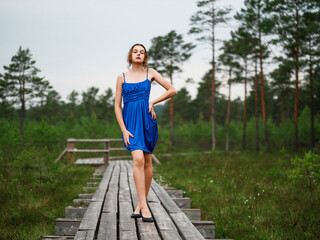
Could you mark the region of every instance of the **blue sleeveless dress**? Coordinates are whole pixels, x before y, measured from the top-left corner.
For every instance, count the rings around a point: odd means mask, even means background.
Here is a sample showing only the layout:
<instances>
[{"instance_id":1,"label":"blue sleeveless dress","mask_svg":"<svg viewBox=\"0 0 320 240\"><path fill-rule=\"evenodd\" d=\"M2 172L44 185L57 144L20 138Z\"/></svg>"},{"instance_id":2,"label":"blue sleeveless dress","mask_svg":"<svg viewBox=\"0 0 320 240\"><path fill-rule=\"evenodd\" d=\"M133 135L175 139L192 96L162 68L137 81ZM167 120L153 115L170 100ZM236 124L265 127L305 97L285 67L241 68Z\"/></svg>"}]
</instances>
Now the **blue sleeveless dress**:
<instances>
[{"instance_id":1,"label":"blue sleeveless dress","mask_svg":"<svg viewBox=\"0 0 320 240\"><path fill-rule=\"evenodd\" d=\"M131 152L138 149L150 153L152 153L157 141L158 135L157 119L152 119L152 113L148 113L149 109L149 99L151 87L151 82L148 78L148 68L147 71L147 79L143 81L135 83L127 83L125 80L125 75L123 72L124 80L122 90L122 94L124 106L122 112L125 125L126 128L134 137L129 136L128 148L125 144L124 140L123 133L122 134L123 143L125 148Z\"/></svg>"}]
</instances>

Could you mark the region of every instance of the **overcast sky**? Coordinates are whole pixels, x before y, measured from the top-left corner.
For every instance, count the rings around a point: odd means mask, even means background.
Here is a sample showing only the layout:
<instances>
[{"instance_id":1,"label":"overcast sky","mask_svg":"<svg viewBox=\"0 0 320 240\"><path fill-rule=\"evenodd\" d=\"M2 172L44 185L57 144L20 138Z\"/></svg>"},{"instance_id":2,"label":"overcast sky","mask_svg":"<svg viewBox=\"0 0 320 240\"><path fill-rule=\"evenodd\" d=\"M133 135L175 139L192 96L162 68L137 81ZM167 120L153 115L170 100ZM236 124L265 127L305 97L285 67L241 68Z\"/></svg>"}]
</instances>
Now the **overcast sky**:
<instances>
[{"instance_id":1,"label":"overcast sky","mask_svg":"<svg viewBox=\"0 0 320 240\"><path fill-rule=\"evenodd\" d=\"M81 93L92 86L99 88L99 95L109 88L115 92L116 79L118 74L128 71L126 59L130 47L137 42L144 44L148 50L151 45L151 39L157 36L162 36L173 30L183 35L186 42L195 41L196 36L186 35L190 27L190 17L197 11L196 0L121 0L115 1L103 0L0 0L0 28L1 32L0 45L0 73L4 72L3 65L9 65L12 57L21 45L23 49L29 48L36 63L36 67L40 69L40 76L44 76L61 96L63 101L67 101L67 97L73 89ZM211 55L210 47L203 45L198 45L189 61L182 65L183 72L174 76L174 86L178 90L184 86L186 78L192 78L196 83L186 85L191 97L195 98L199 81L210 68L209 62ZM237 29L235 23L231 22L227 25L217 26L216 35L218 39L229 39L231 30ZM231 0L217 1L218 6L230 6L234 9L232 15L243 6L243 1ZM152 85L150 100L155 99L165 92L164 88L157 83ZM232 88L232 99L239 96L243 99L243 86L239 85ZM227 88L220 90L226 95ZM220 47L218 43L216 50Z\"/></svg>"}]
</instances>

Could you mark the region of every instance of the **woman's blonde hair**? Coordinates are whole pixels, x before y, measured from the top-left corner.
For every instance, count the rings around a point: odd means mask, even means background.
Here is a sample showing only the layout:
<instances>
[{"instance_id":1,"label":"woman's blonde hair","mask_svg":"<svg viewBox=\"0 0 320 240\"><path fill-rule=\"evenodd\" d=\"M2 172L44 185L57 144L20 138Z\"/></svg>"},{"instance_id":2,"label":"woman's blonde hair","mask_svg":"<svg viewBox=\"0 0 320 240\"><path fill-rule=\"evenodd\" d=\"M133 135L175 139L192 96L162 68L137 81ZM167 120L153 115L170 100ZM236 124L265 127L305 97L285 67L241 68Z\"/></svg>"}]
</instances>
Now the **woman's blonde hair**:
<instances>
[{"instance_id":1,"label":"woman's blonde hair","mask_svg":"<svg viewBox=\"0 0 320 240\"><path fill-rule=\"evenodd\" d=\"M145 68L148 67L148 54L145 47L141 44L139 43L137 43L133 45L130 50L127 58L127 61L129 65L128 66L129 69L132 64L132 56L133 48L136 46L140 46L144 48L145 53L144 56L145 54L144 58L143 65Z\"/></svg>"}]
</instances>

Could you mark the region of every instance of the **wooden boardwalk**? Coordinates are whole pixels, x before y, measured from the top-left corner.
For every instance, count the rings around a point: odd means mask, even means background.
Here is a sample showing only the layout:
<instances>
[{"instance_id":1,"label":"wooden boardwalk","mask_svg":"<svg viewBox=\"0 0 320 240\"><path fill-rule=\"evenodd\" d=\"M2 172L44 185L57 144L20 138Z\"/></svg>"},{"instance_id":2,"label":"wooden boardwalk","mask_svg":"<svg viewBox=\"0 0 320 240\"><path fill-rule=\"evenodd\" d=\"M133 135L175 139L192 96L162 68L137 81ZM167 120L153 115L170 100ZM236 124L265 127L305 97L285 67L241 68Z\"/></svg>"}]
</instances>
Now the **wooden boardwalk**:
<instances>
[{"instance_id":1,"label":"wooden boardwalk","mask_svg":"<svg viewBox=\"0 0 320 240\"><path fill-rule=\"evenodd\" d=\"M60 218L56 219L55 230L55 236L44 236L43 239L50 239L103 240L107 239L122 240L132 239L151 240L180 240L215 239L215 225L213 221L200 221L200 209L190 209L190 198L182 198L182 190L177 190L170 188L166 189L160 185L153 179L148 195L147 200L154 222L143 222L141 218L131 218L131 214L137 205L138 201L133 175L133 164L132 160L117 160L115 161L110 161L108 165L97 168L92 180L84 189L84 191L93 191L94 193L79 194L78 199L74 199L74 207L67 207L65 213L65 218Z\"/></svg>"}]
</instances>

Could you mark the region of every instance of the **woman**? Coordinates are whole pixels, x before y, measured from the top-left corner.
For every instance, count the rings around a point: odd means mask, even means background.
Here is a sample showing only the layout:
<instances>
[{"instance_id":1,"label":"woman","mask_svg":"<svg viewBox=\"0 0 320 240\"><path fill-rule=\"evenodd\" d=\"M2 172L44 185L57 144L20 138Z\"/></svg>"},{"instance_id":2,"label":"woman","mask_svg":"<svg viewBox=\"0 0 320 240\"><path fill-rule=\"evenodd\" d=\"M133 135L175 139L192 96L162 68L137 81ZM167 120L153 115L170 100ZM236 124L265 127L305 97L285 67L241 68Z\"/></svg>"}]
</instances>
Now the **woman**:
<instances>
[{"instance_id":1,"label":"woman","mask_svg":"<svg viewBox=\"0 0 320 240\"><path fill-rule=\"evenodd\" d=\"M152 179L152 153L158 137L158 133L156 115L153 108L155 104L165 100L177 94L176 89L155 70L151 68L147 69L148 54L145 48L142 44L134 44L131 48L128 55L127 60L129 64L129 68L132 67L128 72L118 75L116 84L115 107L115 113L117 120L122 132L123 141L125 148L131 152L133 160L133 176L139 201L137 207L130 217L137 218L141 217L144 222L153 222L146 200L150 187ZM167 90L163 95L149 103L149 98L152 80L157 82ZM124 104L123 111L121 109L122 96Z\"/></svg>"}]
</instances>

